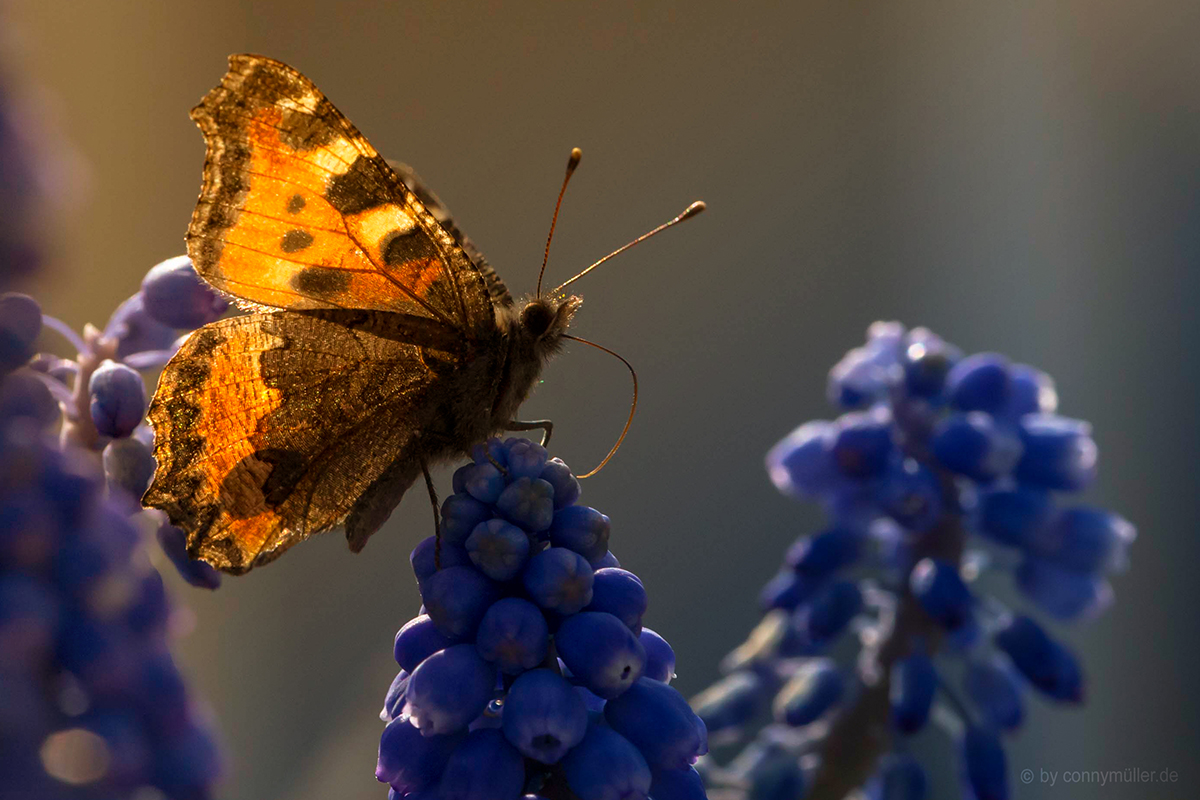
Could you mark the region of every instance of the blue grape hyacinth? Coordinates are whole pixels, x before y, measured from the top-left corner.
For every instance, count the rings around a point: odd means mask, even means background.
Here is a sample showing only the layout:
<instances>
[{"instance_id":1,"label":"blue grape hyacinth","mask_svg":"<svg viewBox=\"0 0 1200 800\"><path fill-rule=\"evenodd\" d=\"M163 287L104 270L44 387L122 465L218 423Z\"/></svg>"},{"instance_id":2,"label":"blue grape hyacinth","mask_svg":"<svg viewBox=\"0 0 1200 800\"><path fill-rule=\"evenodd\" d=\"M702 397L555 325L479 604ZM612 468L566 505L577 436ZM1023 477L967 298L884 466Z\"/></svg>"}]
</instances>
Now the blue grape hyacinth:
<instances>
[{"instance_id":1,"label":"blue grape hyacinth","mask_svg":"<svg viewBox=\"0 0 1200 800\"><path fill-rule=\"evenodd\" d=\"M207 797L219 771L219 759L207 713L195 703L168 650L170 609L161 577L146 558L138 528L123 497L106 496L102 475L93 460L73 447L61 449L46 440L39 420L16 414L0 418L0 665L0 780L6 799L130 798L149 785L179 800Z\"/></svg>"},{"instance_id":2,"label":"blue grape hyacinth","mask_svg":"<svg viewBox=\"0 0 1200 800\"><path fill-rule=\"evenodd\" d=\"M192 328L221 318L229 304L199 278L186 255L168 259L149 270L138 292L118 306L102 329L88 324L80 334L53 316L44 315L34 298L14 293L0 295L0 369L11 370L10 382L29 385L24 402L39 402L39 414L49 427L58 426L61 442L100 454L109 490L124 493L132 501L139 500L151 480L155 466L153 456L153 433L145 420L149 395L145 379L163 366ZM220 583L220 574L203 562L187 558L183 532L169 524L160 512L148 511L143 515L154 522L163 552L190 584L213 589ZM75 350L72 358L33 352L43 330L55 333Z\"/></svg>"},{"instance_id":3,"label":"blue grape hyacinth","mask_svg":"<svg viewBox=\"0 0 1200 800\"><path fill-rule=\"evenodd\" d=\"M217 574L206 565L186 559L181 533L155 512L141 510L138 500L153 475L152 436L144 421L147 392L141 372L161 366L174 350L179 331L150 315L141 292L117 308L104 331L87 325L81 336L43 311L27 294L0 294L0 655L0 786L4 797L16 800L92 800L160 796L182 800L209 798L220 771L220 759L211 721L189 690L170 653L172 610L162 578L150 562L147 540L157 538L164 552L192 584L214 588ZM198 299L194 286L161 293L159 305L201 305L210 319L224 310L224 302L211 293ZM57 332L74 347L73 359L34 352L45 330ZM178 265L171 277L176 288L181 283Z\"/></svg>"},{"instance_id":4,"label":"blue grape hyacinth","mask_svg":"<svg viewBox=\"0 0 1200 800\"><path fill-rule=\"evenodd\" d=\"M1002 736L1020 728L1030 690L1055 703L1082 703L1087 685L1080 662L1035 615L1057 622L1085 621L1100 614L1114 599L1108 577L1125 568L1135 528L1113 512L1068 500L1096 478L1097 448L1087 422L1058 416L1055 386L1047 374L990 352L968 356L926 329L876 322L865 345L849 352L830 372L827 395L844 412L836 420L805 423L779 442L765 458L770 479L783 494L820 503L830 518L827 528L798 538L759 598L765 616L749 637L722 662L725 677L691 701L716 744L744 747L724 766L703 759L698 767L710 785L743 800L839 799L857 789L878 800L918 800L928 795L922 765L906 753L905 739L936 719L955 742L965 797L998 800L1010 796ZM1032 613L976 588L984 575L1008 576L1016 601L1032 607ZM857 659L845 657L857 638Z\"/></svg>"},{"instance_id":5,"label":"blue grape hyacinth","mask_svg":"<svg viewBox=\"0 0 1200 800\"><path fill-rule=\"evenodd\" d=\"M578 505L580 485L567 466L530 440L513 438L476 447L473 461L453 474L454 493L442 503L440 537L430 537L413 549L411 562L423 599L422 612L399 629L392 648L400 670L386 693L376 778L390 785L389 797L421 800L627 800L700 800L707 795L693 764L708 748L703 723L673 686L675 657L666 640L642 624L649 600L638 576L621 568L608 548L610 520L595 509Z\"/></svg>"}]
</instances>

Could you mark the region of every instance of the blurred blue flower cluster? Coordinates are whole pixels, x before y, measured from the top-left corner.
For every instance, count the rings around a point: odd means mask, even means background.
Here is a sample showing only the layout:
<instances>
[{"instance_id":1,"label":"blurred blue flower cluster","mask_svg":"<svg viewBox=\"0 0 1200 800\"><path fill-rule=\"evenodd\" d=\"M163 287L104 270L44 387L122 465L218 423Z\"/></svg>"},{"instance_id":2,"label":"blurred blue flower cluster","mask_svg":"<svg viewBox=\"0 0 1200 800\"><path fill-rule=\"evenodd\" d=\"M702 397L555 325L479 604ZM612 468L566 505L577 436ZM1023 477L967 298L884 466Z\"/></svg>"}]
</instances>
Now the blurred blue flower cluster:
<instances>
[{"instance_id":1,"label":"blurred blue flower cluster","mask_svg":"<svg viewBox=\"0 0 1200 800\"><path fill-rule=\"evenodd\" d=\"M174 354L184 334L223 315L229 305L198 278L187 256L177 256L155 266L147 273L139 292L119 305L102 330L88 324L80 335L62 321L42 313L35 300L24 295L9 294L0 299L0 364L14 370L8 382L26 387L27 403L37 403L36 414L50 427L61 423L60 442L99 453L109 486L139 500L154 473L153 434L145 419L149 398L143 374L156 372ZM219 573L204 563L187 559L182 531L170 525L159 511L147 511L143 514L156 522L158 540L183 577L194 585L215 589L220 581ZM60 335L75 351L75 358L62 358L46 353L33 353L35 342L43 327Z\"/></svg>"},{"instance_id":2,"label":"blurred blue flower cluster","mask_svg":"<svg viewBox=\"0 0 1200 800\"><path fill-rule=\"evenodd\" d=\"M669 682L674 675L675 655L665 640L642 624L648 596L638 576L621 568L608 548L610 520L594 509L577 504L580 485L565 464L528 439L492 440L474 449L474 462L456 470L453 493L442 505L440 536L427 538L413 551L411 559L424 604L420 614L402 627L395 637L394 656L401 668L386 695L376 777L391 786L389 797L417 800L622 799L695 800L706 797L701 778L691 764L708 749L703 724Z\"/></svg>"},{"instance_id":3,"label":"blurred blue flower cluster","mask_svg":"<svg viewBox=\"0 0 1200 800\"><path fill-rule=\"evenodd\" d=\"M808 422L777 443L766 458L770 478L783 494L822 503L829 527L798 539L786 553L784 566L760 594L764 617L751 636L722 662L725 677L692 701L716 745L746 745L727 765L700 763L707 780L749 800L840 798L856 788L879 800L915 800L927 796L923 767L906 753L905 738L936 718L956 741L965 796L988 800L1009 796L1001 735L1020 727L1029 688L1054 702L1079 703L1084 697L1085 681L1077 658L1030 616L1014 611L984 587L1012 594L996 577L1010 577L1019 597L1056 621L1094 618L1113 601L1107 576L1124 568L1135 531L1130 523L1103 508L1063 504L1056 496L1085 490L1095 477L1097 450L1087 423L1056 415L1057 397L1049 375L994 354L964 355L929 330L876 322L865 345L849 352L830 372L828 395L844 412L837 420Z\"/></svg>"},{"instance_id":4,"label":"blurred blue flower cluster","mask_svg":"<svg viewBox=\"0 0 1200 800\"><path fill-rule=\"evenodd\" d=\"M141 292L120 306L103 331L87 325L81 337L62 322L43 314L34 298L16 293L0 294L0 699L0 784L5 798L42 800L141 797L148 786L171 798L208 798L221 766L211 723L190 693L169 652L173 617L162 579L152 565L143 539L155 536L191 583L215 588L217 573L184 555L182 535L155 512L142 511L138 501L154 470L150 429L145 425L146 389L140 371L160 367L174 350L180 329L217 318L226 305L201 283L185 256L165 262L149 272ZM69 359L34 351L45 329L66 337L77 354Z\"/></svg>"}]
</instances>

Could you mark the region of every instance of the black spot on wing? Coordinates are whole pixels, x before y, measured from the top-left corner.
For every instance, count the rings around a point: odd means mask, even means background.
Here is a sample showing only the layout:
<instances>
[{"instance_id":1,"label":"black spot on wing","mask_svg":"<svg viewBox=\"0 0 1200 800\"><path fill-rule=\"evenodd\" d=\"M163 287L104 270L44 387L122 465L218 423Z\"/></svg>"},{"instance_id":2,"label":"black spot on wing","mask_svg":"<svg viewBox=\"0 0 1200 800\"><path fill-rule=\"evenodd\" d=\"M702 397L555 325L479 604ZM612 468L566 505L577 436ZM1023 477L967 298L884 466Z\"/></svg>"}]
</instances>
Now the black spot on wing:
<instances>
[{"instance_id":1,"label":"black spot on wing","mask_svg":"<svg viewBox=\"0 0 1200 800\"><path fill-rule=\"evenodd\" d=\"M312 244L313 240L313 236L306 231L299 229L293 229L284 234L281 240L280 246L283 252L288 253L295 253L304 250Z\"/></svg>"},{"instance_id":2,"label":"black spot on wing","mask_svg":"<svg viewBox=\"0 0 1200 800\"><path fill-rule=\"evenodd\" d=\"M192 353L194 358L206 364L210 362L216 348L227 339L219 325L206 325L196 330L189 339L187 344ZM205 367L205 378L207 375L207 367Z\"/></svg>"},{"instance_id":3,"label":"black spot on wing","mask_svg":"<svg viewBox=\"0 0 1200 800\"><path fill-rule=\"evenodd\" d=\"M268 506L274 508L283 503L293 492L298 482L303 478L307 464L305 457L296 450L269 448L256 451L254 455L261 461L273 467L262 487L264 499Z\"/></svg>"},{"instance_id":4,"label":"black spot on wing","mask_svg":"<svg viewBox=\"0 0 1200 800\"><path fill-rule=\"evenodd\" d=\"M307 460L300 451L278 448L262 448L240 460L222 481L219 494L221 504L233 518L247 518L261 513L267 508L276 508L289 498L306 472Z\"/></svg>"},{"instance_id":5,"label":"black spot on wing","mask_svg":"<svg viewBox=\"0 0 1200 800\"><path fill-rule=\"evenodd\" d=\"M380 252L385 265L393 266L416 259L424 259L437 255L436 249L432 247L427 237L419 235L421 230L415 226L406 231L393 231L384 236L380 244Z\"/></svg>"},{"instance_id":6,"label":"black spot on wing","mask_svg":"<svg viewBox=\"0 0 1200 800\"><path fill-rule=\"evenodd\" d=\"M306 203L305 199L299 194L293 194L288 201L286 207L287 213L295 214L302 210L305 207Z\"/></svg>"},{"instance_id":7,"label":"black spot on wing","mask_svg":"<svg viewBox=\"0 0 1200 800\"><path fill-rule=\"evenodd\" d=\"M282 114L280 125L280 141L295 150L300 151L312 150L327 146L335 139L336 131L322 116L315 116L309 112L292 109L285 109ZM320 105L317 112L321 111Z\"/></svg>"},{"instance_id":8,"label":"black spot on wing","mask_svg":"<svg viewBox=\"0 0 1200 800\"><path fill-rule=\"evenodd\" d=\"M359 155L346 172L330 178L326 184L325 197L338 212L344 215L353 215L375 207L400 200L399 194L389 190L380 168L371 158Z\"/></svg>"},{"instance_id":9,"label":"black spot on wing","mask_svg":"<svg viewBox=\"0 0 1200 800\"><path fill-rule=\"evenodd\" d=\"M219 499L228 514L235 519L244 519L258 515L266 509L262 488L270 473L271 466L259 460L256 454L251 454L240 460L222 480L219 491Z\"/></svg>"},{"instance_id":10,"label":"black spot on wing","mask_svg":"<svg viewBox=\"0 0 1200 800\"><path fill-rule=\"evenodd\" d=\"M342 271L318 267L306 267L296 274L291 281L294 288L299 292L305 294L318 294L335 293L346 290L350 281L350 275Z\"/></svg>"}]
</instances>

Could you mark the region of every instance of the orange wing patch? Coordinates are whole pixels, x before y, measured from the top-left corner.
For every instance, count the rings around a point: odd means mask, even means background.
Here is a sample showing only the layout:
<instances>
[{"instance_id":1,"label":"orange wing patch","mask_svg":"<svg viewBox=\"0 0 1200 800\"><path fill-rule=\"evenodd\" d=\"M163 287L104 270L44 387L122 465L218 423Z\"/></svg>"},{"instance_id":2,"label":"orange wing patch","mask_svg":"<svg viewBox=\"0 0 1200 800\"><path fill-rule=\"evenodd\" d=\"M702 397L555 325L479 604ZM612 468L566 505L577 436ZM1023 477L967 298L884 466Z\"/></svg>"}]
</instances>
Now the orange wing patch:
<instances>
[{"instance_id":1,"label":"orange wing patch","mask_svg":"<svg viewBox=\"0 0 1200 800\"><path fill-rule=\"evenodd\" d=\"M201 275L214 286L253 305L293 309L332 307L389 310L424 316L465 329L491 322L491 305L477 302L482 277L449 233L442 228L365 139L306 78L281 63L255 56L234 56L224 81L192 112L209 146L203 188L188 234L188 251ZM476 281L469 300L462 291Z\"/></svg>"},{"instance_id":2,"label":"orange wing patch","mask_svg":"<svg viewBox=\"0 0 1200 800\"><path fill-rule=\"evenodd\" d=\"M410 481L419 475L419 461L401 457L418 432L426 429L437 409L425 402L436 372L455 369L454 329L422 318L381 312L324 309L302 312L282 311L241 316L209 324L192 334L164 369L148 415L155 434L155 457L159 467L142 503L165 510L173 523L186 530L189 554L228 572L242 572L276 557L293 544L345 520L361 497L391 469L391 480ZM399 462L409 470L400 474L392 469Z\"/></svg>"},{"instance_id":3,"label":"orange wing patch","mask_svg":"<svg viewBox=\"0 0 1200 800\"><path fill-rule=\"evenodd\" d=\"M280 342L258 328L246 329L244 317L206 326L190 336L163 374L165 379L150 411L150 421L156 433L156 458L160 465L171 464L180 476L180 486L164 487L160 470L144 502L166 509L173 521L182 521L185 511L198 513L206 533L220 517L225 520L223 535L209 541L198 555L213 563L237 564L262 550L281 523L279 512L268 507L264 489L273 467L255 456L255 435L261 423L280 407L282 394L259 379L261 354ZM248 335L230 335L235 328Z\"/></svg>"}]
</instances>

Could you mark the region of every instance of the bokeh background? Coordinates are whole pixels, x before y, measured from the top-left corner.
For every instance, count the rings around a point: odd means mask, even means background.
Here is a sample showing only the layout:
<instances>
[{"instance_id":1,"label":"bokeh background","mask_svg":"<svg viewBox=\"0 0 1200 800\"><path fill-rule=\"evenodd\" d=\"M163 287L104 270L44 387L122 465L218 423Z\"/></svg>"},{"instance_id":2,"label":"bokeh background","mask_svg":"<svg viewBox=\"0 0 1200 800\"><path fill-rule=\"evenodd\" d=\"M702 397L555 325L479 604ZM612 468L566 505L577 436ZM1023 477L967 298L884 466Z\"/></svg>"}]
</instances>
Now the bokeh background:
<instances>
[{"instance_id":1,"label":"bokeh background","mask_svg":"<svg viewBox=\"0 0 1200 800\"><path fill-rule=\"evenodd\" d=\"M186 112L223 74L227 54L252 50L282 59L305 71L386 155L414 164L515 291L531 291L568 148L586 152L559 225L549 276L557 281L702 197L710 212L610 263L577 285L587 300L576 329L634 362L643 390L632 435L608 468L585 484L585 501L612 516L614 550L651 591L649 623L676 647L680 689L689 696L716 678L716 662L756 621L755 595L793 537L819 524L817 512L775 494L761 468L765 449L802 420L826 415L824 373L877 317L928 325L967 350L1000 350L1056 376L1064 413L1094 421L1103 467L1093 498L1122 512L1141 528L1130 573L1116 579L1117 605L1099 621L1063 633L1085 658L1091 687L1086 707L1064 711L1039 704L1008 754L1018 798L1180 798L1200 795L1198 545L1197 303L1200 289L1200 5L1184 0L1075 0L750 3L344 2L213 0L205 2L14 0L4 34L80 155L75 205L53 225L53 265L35 288L48 311L73 323L102 322L155 262L181 252L205 149ZM340 535L326 535L212 594L175 585L195 616L195 631L180 644L185 667L218 714L233 764L225 798L383 798L372 774L382 696L393 674L391 636L419 605L406 554L431 529L425 496L415 491L361 556L350 555ZM556 420L555 452L582 471L599 461L619 431L629 405L629 378L618 362L577 344L551 367L525 415ZM1020 786L1021 770L1176 770L1175 786ZM932 755L939 798L956 792L949 746L935 730L919 742Z\"/></svg>"}]
</instances>

